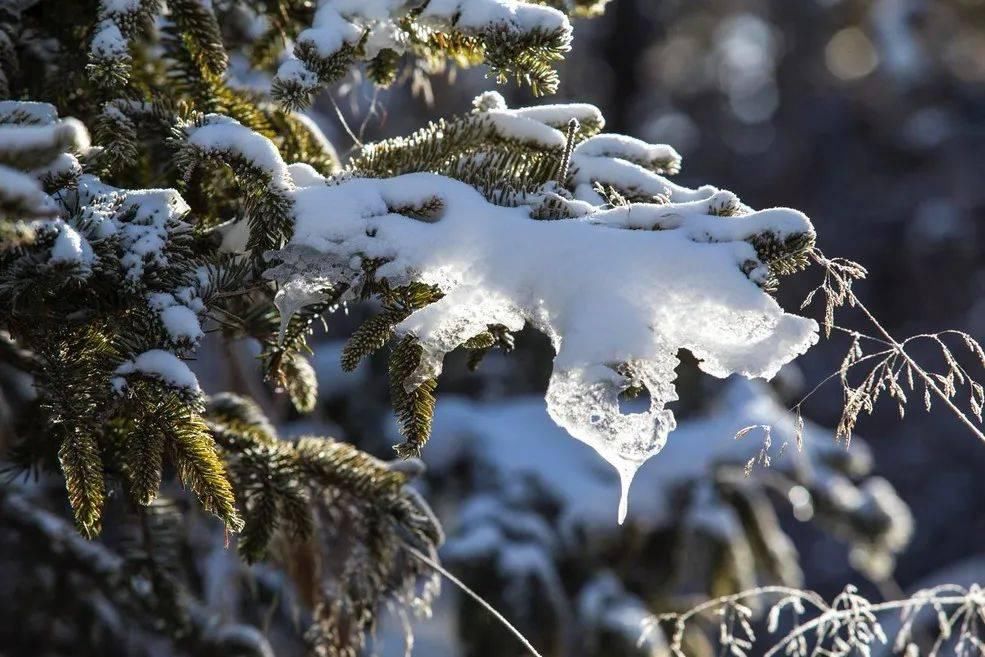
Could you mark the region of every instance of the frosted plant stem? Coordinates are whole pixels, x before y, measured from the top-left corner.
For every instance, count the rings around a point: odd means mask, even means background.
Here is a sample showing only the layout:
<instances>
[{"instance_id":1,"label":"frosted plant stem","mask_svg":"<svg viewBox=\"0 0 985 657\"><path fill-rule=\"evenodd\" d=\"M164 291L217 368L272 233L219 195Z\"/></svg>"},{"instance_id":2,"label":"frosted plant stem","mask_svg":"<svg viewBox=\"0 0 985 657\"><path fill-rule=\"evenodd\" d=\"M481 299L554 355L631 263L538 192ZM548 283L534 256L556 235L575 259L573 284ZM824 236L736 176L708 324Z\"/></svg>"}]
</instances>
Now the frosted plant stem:
<instances>
[{"instance_id":1,"label":"frosted plant stem","mask_svg":"<svg viewBox=\"0 0 985 657\"><path fill-rule=\"evenodd\" d=\"M773 596L797 599L812 606L818 615L809 621L798 625L764 653L764 657L774 657L784 648L801 636L858 615L859 607L834 608L814 592L779 586L765 586L706 601L693 607L682 613L666 613L651 617L644 624L641 641L661 623L673 624L672 653L679 656L684 655L679 650L686 624L694 617L752 599ZM959 607L958 611L971 605L979 606L980 589L973 587L969 592L949 584L916 594L912 597L865 605L864 610L872 614L896 610L907 610L931 605L938 610L951 606ZM816 649L813 654L834 654L827 651L820 651ZM936 650L929 655L935 657Z\"/></svg>"},{"instance_id":2,"label":"frosted plant stem","mask_svg":"<svg viewBox=\"0 0 985 657\"><path fill-rule=\"evenodd\" d=\"M808 633L823 624L849 617L856 613L856 609L851 608L847 609L829 609L822 614L801 625L789 633L779 642L764 653L763 657L773 657L784 647L798 637ZM866 610L874 614L886 611L901 609L914 606L918 602L913 599L887 601L866 606ZM967 596L934 597L933 602L941 606L958 605L967 604L968 600Z\"/></svg>"},{"instance_id":3,"label":"frosted plant stem","mask_svg":"<svg viewBox=\"0 0 985 657\"><path fill-rule=\"evenodd\" d=\"M466 594L482 606L514 635L534 657L543 657L524 636L520 631L489 603L441 565L412 546L405 543L405 548L415 557L435 570Z\"/></svg>"},{"instance_id":4,"label":"frosted plant stem","mask_svg":"<svg viewBox=\"0 0 985 657\"><path fill-rule=\"evenodd\" d=\"M910 366L911 365L929 387L981 441L985 442L985 435L950 398L940 389L936 383L906 352L902 345L894 339L878 321L867 308L853 293L848 292L855 301L860 309L881 334L887 339Z\"/></svg>"},{"instance_id":5,"label":"frosted plant stem","mask_svg":"<svg viewBox=\"0 0 985 657\"><path fill-rule=\"evenodd\" d=\"M985 435L971 420L939 387L926 371L906 352L904 347L890 334L855 294L851 289L847 288L848 297L857 306L870 322L892 347L916 372L925 383L948 407L969 430L983 442L985 442ZM818 262L844 285L844 281L838 273L828 266L829 260L819 252L815 250L815 256Z\"/></svg>"}]
</instances>

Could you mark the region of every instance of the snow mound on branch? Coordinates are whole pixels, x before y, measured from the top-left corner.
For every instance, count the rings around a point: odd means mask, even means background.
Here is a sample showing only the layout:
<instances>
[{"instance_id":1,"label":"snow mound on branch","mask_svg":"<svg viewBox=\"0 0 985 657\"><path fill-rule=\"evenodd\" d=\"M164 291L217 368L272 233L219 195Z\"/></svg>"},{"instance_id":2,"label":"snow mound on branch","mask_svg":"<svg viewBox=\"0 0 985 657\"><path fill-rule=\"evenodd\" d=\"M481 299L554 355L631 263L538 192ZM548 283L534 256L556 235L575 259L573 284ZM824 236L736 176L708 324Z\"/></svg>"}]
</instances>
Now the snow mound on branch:
<instances>
[{"instance_id":1,"label":"snow mound on branch","mask_svg":"<svg viewBox=\"0 0 985 657\"><path fill-rule=\"evenodd\" d=\"M132 360L125 361L114 371L118 376L113 378L111 383L116 391L121 392L127 387L126 377L134 374L146 376L160 381L172 388L196 395L201 393L198 380L187 364L170 352L158 349L154 349L142 353Z\"/></svg>"},{"instance_id":2,"label":"snow mound on branch","mask_svg":"<svg viewBox=\"0 0 985 657\"><path fill-rule=\"evenodd\" d=\"M191 229L182 219L190 209L176 190L167 189L122 190L103 183L91 175L83 175L79 181L77 190L78 200L83 207L82 218L97 239L104 239L113 236L118 240L119 253L127 284L134 285L143 280L147 267L165 267L168 263L166 250L173 235Z\"/></svg>"},{"instance_id":3,"label":"snow mound on branch","mask_svg":"<svg viewBox=\"0 0 985 657\"><path fill-rule=\"evenodd\" d=\"M674 383L678 349L688 349L700 360L702 369L715 376L773 377L782 365L808 349L818 339L815 321L788 314L754 282L766 271L750 241L766 233L780 240L814 232L808 218L794 210L774 209L733 217L713 216L724 192L681 203L626 206L557 222L531 220L529 208L491 205L469 185L433 174L417 173L389 179L353 179L331 186L300 187L290 192L296 216L295 235L284 250L267 254L283 263L267 272L287 289L316 275L320 280L350 284L361 279L363 258L383 260L375 275L397 285L415 281L437 285L446 296L411 315L398 326L398 334L415 336L425 351L420 368L405 384L409 390L440 373L444 354L495 323L517 331L527 322L550 337L557 353L547 393L547 409L552 419L574 436L594 448L619 471L624 493L619 517L626 514L626 493L637 467L662 449L676 422L667 404L677 399ZM627 415L620 411L618 395L631 386L644 386L652 397L648 410ZM442 212L426 221L397 213L402 208L420 207L439 199Z\"/></svg>"},{"instance_id":4,"label":"snow mound on branch","mask_svg":"<svg viewBox=\"0 0 985 657\"><path fill-rule=\"evenodd\" d=\"M82 271L88 272L94 260L94 253L89 243L70 225L59 220L48 223L57 233L50 253L49 264L69 264L78 266Z\"/></svg>"},{"instance_id":5,"label":"snow mound on branch","mask_svg":"<svg viewBox=\"0 0 985 657\"><path fill-rule=\"evenodd\" d=\"M403 0L322 0L318 5L311 27L298 34L297 43L309 46L323 59L329 59L348 47L362 46L364 58L371 59L387 48L401 54L405 50L407 37L397 25L419 4ZM551 7L514 0L430 0L416 16L416 20L428 28L440 31L454 31L473 36L500 31L515 37L541 33L558 33L570 40L571 26L566 16L560 11ZM276 77L279 81L313 85L317 83L317 75L296 59L288 59L279 68Z\"/></svg>"}]
</instances>

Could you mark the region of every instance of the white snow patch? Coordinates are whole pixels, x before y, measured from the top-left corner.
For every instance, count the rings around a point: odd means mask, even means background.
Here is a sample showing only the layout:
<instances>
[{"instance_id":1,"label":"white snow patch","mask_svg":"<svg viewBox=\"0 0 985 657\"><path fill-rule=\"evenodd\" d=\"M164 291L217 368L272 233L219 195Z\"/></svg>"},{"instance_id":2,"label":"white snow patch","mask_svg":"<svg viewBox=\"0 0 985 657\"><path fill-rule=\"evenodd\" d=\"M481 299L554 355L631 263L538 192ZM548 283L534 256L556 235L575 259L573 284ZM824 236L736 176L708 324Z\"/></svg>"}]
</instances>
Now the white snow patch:
<instances>
[{"instance_id":1,"label":"white snow patch","mask_svg":"<svg viewBox=\"0 0 985 657\"><path fill-rule=\"evenodd\" d=\"M90 43L90 52L92 56L103 59L117 59L129 57L128 44L116 22L110 19L105 19L99 23L97 30Z\"/></svg>"},{"instance_id":2,"label":"white snow patch","mask_svg":"<svg viewBox=\"0 0 985 657\"><path fill-rule=\"evenodd\" d=\"M58 231L48 260L49 264L75 264L84 272L88 272L95 259L91 244L71 226L59 220L48 223Z\"/></svg>"},{"instance_id":3,"label":"white snow patch","mask_svg":"<svg viewBox=\"0 0 985 657\"><path fill-rule=\"evenodd\" d=\"M29 154L34 151L41 151L55 149L79 152L88 149L90 143L88 132L81 122L73 118L67 118L57 122L40 125L0 125L0 142L5 153L15 156L19 153Z\"/></svg>"},{"instance_id":4,"label":"white snow patch","mask_svg":"<svg viewBox=\"0 0 985 657\"><path fill-rule=\"evenodd\" d=\"M171 342L179 345L185 343L197 344L204 335L196 312L188 305L181 303L171 293L153 293L148 296L148 305L157 312L161 322L168 334ZM194 296L189 288L183 288L186 292L185 296L189 304L196 302L198 307L202 307L201 300Z\"/></svg>"},{"instance_id":5,"label":"white snow patch","mask_svg":"<svg viewBox=\"0 0 985 657\"><path fill-rule=\"evenodd\" d=\"M197 378L186 363L170 352L159 349L154 349L142 353L132 360L125 361L114 371L118 376L112 379L113 388L119 392L126 388L126 381L124 377L135 374L141 374L161 381L171 387L194 393L201 393Z\"/></svg>"},{"instance_id":6,"label":"white snow patch","mask_svg":"<svg viewBox=\"0 0 985 657\"><path fill-rule=\"evenodd\" d=\"M332 186L300 188L291 192L296 212L295 234L286 248L271 255L284 263L267 273L282 283L277 305L286 315L312 300L326 284L357 282L363 273L351 264L354 256L385 260L376 274L398 285L414 280L439 286L446 297L412 314L398 326L398 333L415 335L426 352L417 376L404 384L410 389L439 372L445 352L493 324L504 324L513 331L528 322L551 338L557 353L547 395L548 412L557 423L594 448L619 471L626 488L641 463L661 450L675 423L667 404L677 398L673 385L678 348L690 349L706 372L721 377L731 374L769 378L818 339L815 321L787 314L739 268L758 256L747 239L765 230L780 236L813 231L809 221L797 211L774 209L731 218L709 216L709 202L629 206L565 221L532 221L527 207L511 208L492 205L468 185L432 174L419 173L388 179L354 179ZM637 381L650 391L651 407L642 413L622 414L617 397L631 382L615 369L621 363L629 364ZM436 195L444 204L441 215L429 223L389 212L389 208L422 202ZM622 230L649 224L664 230ZM688 189L677 196L702 196Z\"/></svg>"},{"instance_id":7,"label":"white snow patch","mask_svg":"<svg viewBox=\"0 0 985 657\"><path fill-rule=\"evenodd\" d=\"M22 208L26 218L52 216L57 215L57 207L53 200L43 191L35 178L18 170L0 164L0 199L8 206Z\"/></svg>"},{"instance_id":8,"label":"white snow patch","mask_svg":"<svg viewBox=\"0 0 985 657\"><path fill-rule=\"evenodd\" d=\"M187 130L186 143L207 152L228 152L247 160L255 167L269 174L271 178L270 185L272 189L284 189L292 187L288 170L276 147L271 141L228 117L216 114L207 114L201 126L190 126Z\"/></svg>"},{"instance_id":9,"label":"white snow patch","mask_svg":"<svg viewBox=\"0 0 985 657\"><path fill-rule=\"evenodd\" d=\"M79 178L78 193L80 205L85 206L83 219L98 239L115 235L119 238L120 259L127 281L133 284L142 279L147 265L164 267L168 261L165 250L173 234L191 229L181 219L190 209L177 191L170 189L121 190L105 184L89 174Z\"/></svg>"},{"instance_id":10,"label":"white snow patch","mask_svg":"<svg viewBox=\"0 0 985 657\"><path fill-rule=\"evenodd\" d=\"M421 21L436 26L452 26L461 30L470 30L476 32L494 29L503 29L516 33L528 33L536 31L550 32L559 31L570 33L571 27L567 17L560 11L549 7L510 0L431 0L420 14Z\"/></svg>"}]
</instances>

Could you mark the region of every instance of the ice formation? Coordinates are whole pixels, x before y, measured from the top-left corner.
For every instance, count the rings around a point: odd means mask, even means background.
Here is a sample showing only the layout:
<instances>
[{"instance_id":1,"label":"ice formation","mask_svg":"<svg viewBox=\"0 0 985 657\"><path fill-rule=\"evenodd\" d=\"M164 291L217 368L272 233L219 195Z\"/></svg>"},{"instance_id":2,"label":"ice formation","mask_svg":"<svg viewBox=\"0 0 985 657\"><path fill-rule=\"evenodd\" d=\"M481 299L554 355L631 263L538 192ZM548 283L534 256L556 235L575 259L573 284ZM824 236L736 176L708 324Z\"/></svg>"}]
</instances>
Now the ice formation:
<instances>
[{"instance_id":1,"label":"ice formation","mask_svg":"<svg viewBox=\"0 0 985 657\"><path fill-rule=\"evenodd\" d=\"M298 221L287 252L307 252L336 273L335 283L357 279L361 272L352 257L387 259L376 274L399 284L415 280L437 285L446 293L443 299L413 314L398 327L399 332L416 336L427 354L417 383L438 374L444 354L495 323L518 331L527 321L550 337L558 353L546 397L550 416L577 438L595 447L619 472L626 489L640 463L661 449L676 423L666 404L677 398L673 386L678 348L690 348L710 374L772 377L782 364L806 350L817 339L815 322L787 314L740 269L743 264L757 259L755 249L745 240L767 229L780 236L811 230L807 219L791 211L767 211L727 220L709 216L707 205L671 205L613 210L557 223L531 220L527 209L492 206L468 185L430 174L412 174L388 180L354 180L337 185L300 188L294 194ZM644 413L622 414L617 397L628 386L627 375L616 366L623 363L651 396L651 407ZM445 208L437 222L428 223L393 213L390 208L419 205L431 195L440 198ZM674 222L678 227L657 231L618 230L649 216Z\"/></svg>"},{"instance_id":2,"label":"ice formation","mask_svg":"<svg viewBox=\"0 0 985 657\"><path fill-rule=\"evenodd\" d=\"M668 201L608 208L583 203L583 216L557 221L532 220L530 206L506 207L490 203L470 185L435 174L413 173L386 179L341 178L330 184L309 172L294 177L263 137L226 121L190 129L189 143L243 157L270 174L270 188L290 200L295 221L293 237L283 249L266 254L273 265L266 274L281 284L278 302L284 320L330 285L360 286L365 259L382 262L374 274L396 286L415 281L439 286L444 298L411 314L397 328L398 335L413 335L425 351L418 371L403 383L408 391L440 373L443 355L495 324L515 332L528 323L550 337L557 354L546 397L549 415L573 436L595 448L620 473L623 489L620 518L626 516L626 493L637 467L663 447L676 422L667 404L676 399L674 383L678 349L689 349L699 360L703 370L715 376L772 377L782 365L808 349L818 339L815 321L786 313L761 286L770 272L752 243L764 237L778 241L814 236L811 222L797 210L773 209L722 217L724 207L740 207L734 195L708 187L693 191L668 182L653 171L654 159L666 159L673 168L676 154L668 147L647 146L628 138L587 139L576 148L572 160L573 176L588 185L600 177L617 178L627 171ZM558 130L513 111L490 108L499 130L516 130L519 139L548 142ZM647 388L651 402L644 412L626 414L620 410L619 395L628 388ZM439 207L425 217L413 208Z\"/></svg>"},{"instance_id":3,"label":"ice formation","mask_svg":"<svg viewBox=\"0 0 985 657\"><path fill-rule=\"evenodd\" d=\"M693 505L694 517L682 519L680 501L674 494L687 482L705 482L712 469L732 463L741 477L742 464L755 457L763 444L751 435L740 441L733 438L739 428L752 424L772 426L776 456L782 443L791 445L772 465L775 475L789 474L814 493L801 488L809 514L843 515L876 532L869 556L883 561L905 548L912 532L912 517L896 492L878 477L861 477L871 471L871 454L862 440L853 442L849 451L831 440L832 431L808 421L803 428L803 452L795 448L798 421L761 381L731 380L706 412L682 422L664 452L643 467L633 488L629 521L644 536L681 522L713 524L712 531L727 532L735 528L734 509L723 515L720 505ZM519 517L518 506L503 509L502 500L523 500L530 490L537 491L537 502L558 511L556 530L564 549L581 554L599 549L612 534L611 513L614 497L612 473L598 469L594 453L570 442L548 417L540 400L523 396L495 402L484 402L448 395L437 406L433 434L428 446L428 467L439 479L458 469L460 463L469 463L480 482L476 499L499 503L497 519ZM495 538L479 516L474 531L455 535L448 544L450 550L478 549L479 531L487 535L482 543ZM855 549L863 549L867 541L855 540ZM851 531L845 531L841 537L850 541ZM847 478L844 471L851 471L856 479ZM552 538L537 541L550 546Z\"/></svg>"}]
</instances>

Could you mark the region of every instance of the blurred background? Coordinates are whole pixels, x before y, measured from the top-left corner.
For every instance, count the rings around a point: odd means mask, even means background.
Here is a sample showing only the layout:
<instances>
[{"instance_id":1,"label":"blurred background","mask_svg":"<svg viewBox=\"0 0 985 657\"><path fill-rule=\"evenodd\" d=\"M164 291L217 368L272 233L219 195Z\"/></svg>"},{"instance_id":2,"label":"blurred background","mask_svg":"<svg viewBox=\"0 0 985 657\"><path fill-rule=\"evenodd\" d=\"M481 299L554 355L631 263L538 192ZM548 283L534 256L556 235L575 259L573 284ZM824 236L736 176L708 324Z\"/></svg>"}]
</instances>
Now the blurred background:
<instances>
[{"instance_id":1,"label":"blurred background","mask_svg":"<svg viewBox=\"0 0 985 657\"><path fill-rule=\"evenodd\" d=\"M784 578L831 597L851 582L874 599L898 596L932 582L985 580L985 447L941 407L926 414L917 400L902 421L892 403L861 422L851 451L832 443L843 400L837 380L818 389L803 406L811 430L804 454L776 449L790 437L793 416L785 411L839 366L850 342L844 335L823 341L769 386L700 376L683 353L676 411L681 427L635 483L627 525L615 525L616 479L605 464L550 423L542 402L551 353L543 337L525 333L511 355L494 354L472 375L462 357L446 366L424 488L446 524L450 540L443 555L450 568L502 610L546 655L647 654L660 646L623 646L638 613L678 608L686 602ZM732 190L754 208L784 205L801 209L814 220L823 252L862 262L871 273L856 291L896 337L954 328L985 337L985 0L614 0L601 18L576 21L573 50L560 68L562 84L558 98L537 99L509 87L499 87L512 106L553 102L590 102L603 109L608 130L674 146L685 158L677 182L693 186L706 183ZM429 118L469 110L471 98L492 84L479 69L433 77L426 91L411 83L382 93L358 82L335 97L348 123L365 140L405 133ZM333 317L316 360L325 397L321 420L384 457L395 435L386 414L382 364L376 361L348 382L336 366L338 342L363 316L357 307L347 318ZM437 620L417 637L427 654L508 655L522 650L467 599L439 606ZM773 465L735 479L762 446L762 435L754 431L737 443L732 437L738 427L773 423ZM816 268L784 281L778 298L792 312L821 278ZM351 143L330 101L322 99L320 122L342 152ZM872 332L850 309L836 318L839 325ZM938 368L937 352L913 352ZM296 429L306 431L315 420L307 417ZM380 408L367 401L375 388ZM449 649L447 633L459 638Z\"/></svg>"},{"instance_id":2,"label":"blurred background","mask_svg":"<svg viewBox=\"0 0 985 657\"><path fill-rule=\"evenodd\" d=\"M793 406L840 366L851 340L838 333L783 370L774 382L714 379L699 373L688 353L680 353L676 431L636 477L625 524L617 525L618 482L614 469L551 422L543 398L553 355L546 337L525 330L509 355L495 350L472 373L466 353L449 354L440 384L433 436L422 455L427 471L415 482L443 522L448 537L441 554L444 565L507 617L547 657L664 657L669 639L658 629L639 641L643 620L652 613L684 610L706 599L772 583L813 589L829 600L851 583L871 600L893 599L932 584L985 582L985 446L940 405L925 413L917 392L902 421L893 402L862 419L850 448L833 440L844 400L837 379L819 388L804 402L805 445L797 450ZM870 271L855 291L896 337L956 328L985 341L985 0L612 0L601 17L576 21L573 49L561 66L559 96L535 99L511 86L498 87L512 107L553 102L590 102L601 108L608 130L674 146L685 158L677 183L710 184L733 191L752 207L791 206L812 217L824 253L859 261ZM260 380L256 344L205 342L193 366L205 391L249 393L278 424L281 437L335 436L389 460L399 439L391 414L384 352L343 374L338 361L345 337L378 309L358 304L330 315L313 342L320 401L314 414L299 416ZM244 566L213 523L195 515L193 503L184 508L188 541L181 546L190 588L219 618L240 620L264 630L280 656L304 655L303 619L282 568ZM355 143L411 132L430 119L470 111L472 98L496 85L480 70L448 70L427 77L411 72L385 92L358 78L320 97L311 114L342 154ZM485 610L446 583L429 619L388 617L369 647L386 657L403 655L406 623L414 630L415 654L425 657L515 657L527 653ZM170 644L107 621L107 656L170 655ZM14 573L10 587L59 591L62 583L37 578L0 543L0 573ZM778 300L793 313L823 274L817 268L783 279ZM684 637L688 657L714 657L718 624L698 625ZM939 352L915 345L912 353L933 371L942 368ZM851 308L835 316L841 327L873 331ZM21 614L39 635L49 631L50 616ZM53 499L64 500L64 483L48 481ZM748 657L763 655L769 640L754 646ZM253 84L248 71L238 71L239 83ZM803 312L818 318L823 309L813 306ZM737 441L738 429L756 426Z\"/></svg>"}]
</instances>

